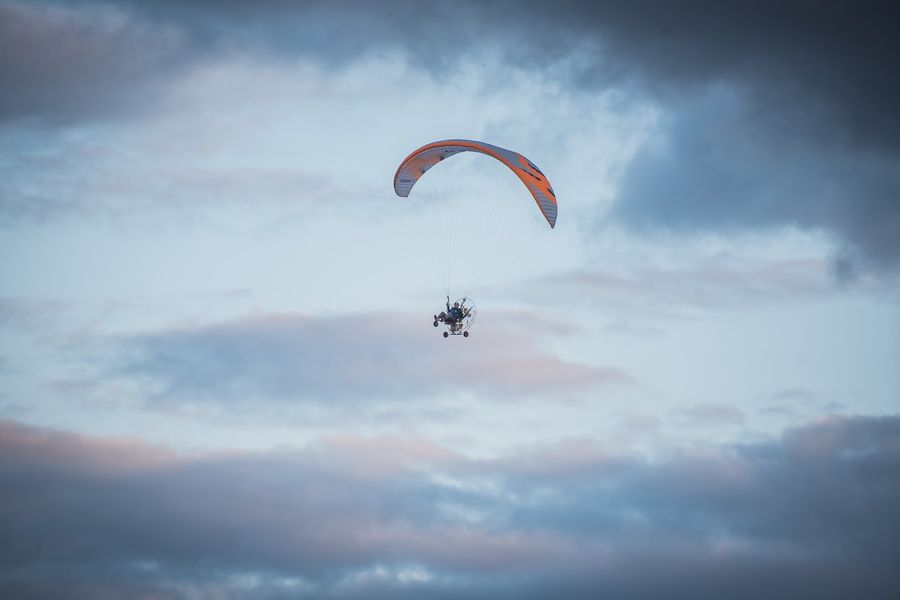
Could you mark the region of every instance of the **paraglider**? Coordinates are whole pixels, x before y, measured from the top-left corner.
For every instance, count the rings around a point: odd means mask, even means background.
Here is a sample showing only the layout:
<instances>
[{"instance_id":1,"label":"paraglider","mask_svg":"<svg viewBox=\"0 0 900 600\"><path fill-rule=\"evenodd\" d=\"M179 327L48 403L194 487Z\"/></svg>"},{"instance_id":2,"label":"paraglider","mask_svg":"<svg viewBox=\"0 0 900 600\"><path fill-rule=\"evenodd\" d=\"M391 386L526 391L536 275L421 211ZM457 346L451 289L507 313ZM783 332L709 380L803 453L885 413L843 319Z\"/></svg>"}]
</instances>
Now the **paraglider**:
<instances>
[{"instance_id":1,"label":"paraglider","mask_svg":"<svg viewBox=\"0 0 900 600\"><path fill-rule=\"evenodd\" d=\"M557 202L555 194L549 182L537 166L520 154L506 149L482 142L458 139L435 142L426 145L411 153L399 166L394 177L394 190L399 197L408 197L413 187L422 175L439 162L458 153L469 151L482 153L497 159L513 171L528 189L551 228L555 227L557 216Z\"/></svg>"},{"instance_id":2,"label":"paraglider","mask_svg":"<svg viewBox=\"0 0 900 600\"><path fill-rule=\"evenodd\" d=\"M442 335L446 338L450 335L463 335L465 338L469 336L469 330L474 323L476 312L476 308L473 301L467 297L460 298L451 307L448 295L446 303L446 310L434 315L433 327L437 327L441 323L447 326L447 331Z\"/></svg>"},{"instance_id":3,"label":"paraglider","mask_svg":"<svg viewBox=\"0 0 900 600\"><path fill-rule=\"evenodd\" d=\"M460 139L452 139L430 143L414 151L402 161L395 174L393 183L395 192L399 197L408 197L416 182L433 166L449 157L462 152L476 152L492 157L513 171L527 189L550 228L555 228L558 212L556 195L543 172L533 163L519 153L483 142ZM451 306L448 294L446 304L446 311L433 315L433 326L438 327L441 323L448 328L443 333L444 338L454 335L469 336L469 330L474 322L475 306L471 299L467 297L461 298Z\"/></svg>"}]
</instances>

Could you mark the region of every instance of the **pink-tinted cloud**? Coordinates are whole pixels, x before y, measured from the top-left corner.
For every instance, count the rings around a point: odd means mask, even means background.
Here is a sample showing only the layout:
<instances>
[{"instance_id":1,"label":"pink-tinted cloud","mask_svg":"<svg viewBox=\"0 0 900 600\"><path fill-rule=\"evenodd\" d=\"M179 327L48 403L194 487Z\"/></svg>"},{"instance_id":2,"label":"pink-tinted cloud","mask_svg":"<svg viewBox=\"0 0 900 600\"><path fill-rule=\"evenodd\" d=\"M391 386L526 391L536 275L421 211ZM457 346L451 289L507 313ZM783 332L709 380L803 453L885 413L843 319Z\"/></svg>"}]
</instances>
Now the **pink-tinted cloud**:
<instances>
[{"instance_id":1,"label":"pink-tinted cloud","mask_svg":"<svg viewBox=\"0 0 900 600\"><path fill-rule=\"evenodd\" d=\"M652 462L606 450L586 439L493 459L475 459L421 439L333 437L304 449L180 456L134 442L113 442L4 422L0 428L0 534L0 591L33 594L42 589L111 589L114 595L168 593L181 598L191 587L204 596L218 589L235 598L295 593L301 588L312 598L414 596L540 598L553 589L569 589L569 595L635 597L667 593L674 596L721 597L722 585L811 597L837 597L863 590L871 597L889 597L900 581L894 567L900 551L894 532L900 519L900 418L834 418L787 432L782 439L748 446L708 448Z\"/></svg>"},{"instance_id":2,"label":"pink-tinted cloud","mask_svg":"<svg viewBox=\"0 0 900 600\"><path fill-rule=\"evenodd\" d=\"M518 326L483 319L470 338L444 340L430 325L430 316L420 317L396 313L372 313L327 317L287 314L254 316L196 328L168 330L130 338L123 343L127 358L123 371L163 386L158 399L229 402L250 398L302 401L352 402L419 398L448 393L476 393L491 397L532 397L550 393L559 398L631 381L621 369L572 361L557 356L542 345L540 336L553 336L551 325L517 312Z\"/></svg>"},{"instance_id":3,"label":"pink-tinted cloud","mask_svg":"<svg viewBox=\"0 0 900 600\"><path fill-rule=\"evenodd\" d=\"M38 468L49 466L75 471L88 470L100 472L127 473L155 468L176 461L176 454L165 447L153 446L130 439L119 438L101 439L89 438L73 433L66 433L18 426L11 422L0 420L0 452L9 463Z\"/></svg>"}]
</instances>

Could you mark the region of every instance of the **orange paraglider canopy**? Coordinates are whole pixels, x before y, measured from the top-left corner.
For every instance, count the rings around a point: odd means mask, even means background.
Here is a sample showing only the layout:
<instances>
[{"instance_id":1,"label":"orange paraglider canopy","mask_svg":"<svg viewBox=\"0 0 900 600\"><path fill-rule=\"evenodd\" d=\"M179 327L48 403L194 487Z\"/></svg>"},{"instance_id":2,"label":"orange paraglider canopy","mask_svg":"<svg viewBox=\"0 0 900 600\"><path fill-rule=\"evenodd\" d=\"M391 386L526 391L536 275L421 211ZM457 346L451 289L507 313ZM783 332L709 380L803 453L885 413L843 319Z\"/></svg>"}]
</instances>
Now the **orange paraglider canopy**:
<instances>
[{"instance_id":1,"label":"orange paraglider canopy","mask_svg":"<svg viewBox=\"0 0 900 600\"><path fill-rule=\"evenodd\" d=\"M546 177L533 163L519 153L479 141L456 139L435 142L425 145L411 153L399 166L394 178L394 190L399 197L408 197L412 188L421 176L434 165L448 157L466 151L478 152L493 157L501 162L514 172L528 189L551 228L555 227L557 216L557 200L550 184Z\"/></svg>"}]
</instances>

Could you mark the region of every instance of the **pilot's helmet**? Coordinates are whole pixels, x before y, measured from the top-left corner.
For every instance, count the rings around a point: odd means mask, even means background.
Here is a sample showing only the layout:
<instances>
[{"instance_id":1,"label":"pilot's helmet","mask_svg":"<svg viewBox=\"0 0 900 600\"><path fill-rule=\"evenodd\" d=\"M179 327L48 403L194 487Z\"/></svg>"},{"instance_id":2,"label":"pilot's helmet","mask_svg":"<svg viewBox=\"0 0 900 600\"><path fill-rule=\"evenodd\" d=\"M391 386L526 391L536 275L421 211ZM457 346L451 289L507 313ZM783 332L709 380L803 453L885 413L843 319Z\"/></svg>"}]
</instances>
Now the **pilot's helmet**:
<instances>
[{"instance_id":1,"label":"pilot's helmet","mask_svg":"<svg viewBox=\"0 0 900 600\"><path fill-rule=\"evenodd\" d=\"M459 303L457 302L454 303L454 308L459 308Z\"/></svg>"}]
</instances>

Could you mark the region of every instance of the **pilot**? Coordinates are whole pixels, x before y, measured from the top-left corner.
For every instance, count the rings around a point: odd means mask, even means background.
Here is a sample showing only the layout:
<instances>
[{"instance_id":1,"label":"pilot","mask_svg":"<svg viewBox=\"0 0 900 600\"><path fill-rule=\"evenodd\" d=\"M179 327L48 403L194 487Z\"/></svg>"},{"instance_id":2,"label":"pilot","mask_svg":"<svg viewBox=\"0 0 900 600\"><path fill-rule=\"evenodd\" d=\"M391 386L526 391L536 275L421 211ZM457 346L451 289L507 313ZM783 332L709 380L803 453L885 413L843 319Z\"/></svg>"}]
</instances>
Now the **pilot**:
<instances>
[{"instance_id":1,"label":"pilot","mask_svg":"<svg viewBox=\"0 0 900 600\"><path fill-rule=\"evenodd\" d=\"M464 315L463 311L460 307L459 302L455 302L450 310L448 315L453 322L457 322L461 321Z\"/></svg>"}]
</instances>

